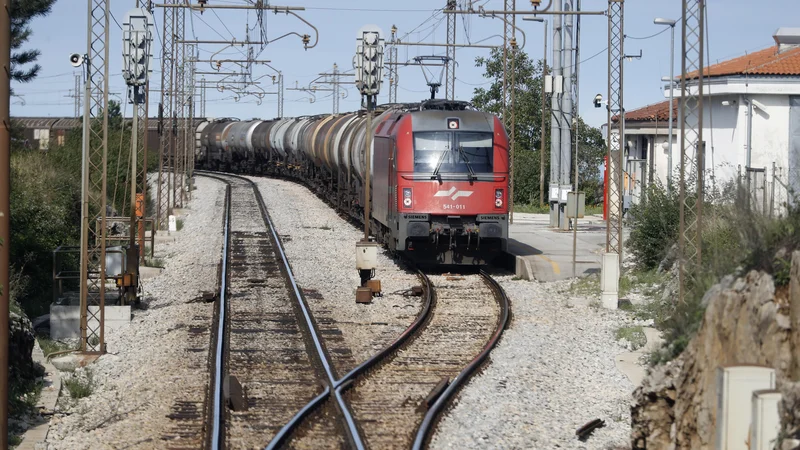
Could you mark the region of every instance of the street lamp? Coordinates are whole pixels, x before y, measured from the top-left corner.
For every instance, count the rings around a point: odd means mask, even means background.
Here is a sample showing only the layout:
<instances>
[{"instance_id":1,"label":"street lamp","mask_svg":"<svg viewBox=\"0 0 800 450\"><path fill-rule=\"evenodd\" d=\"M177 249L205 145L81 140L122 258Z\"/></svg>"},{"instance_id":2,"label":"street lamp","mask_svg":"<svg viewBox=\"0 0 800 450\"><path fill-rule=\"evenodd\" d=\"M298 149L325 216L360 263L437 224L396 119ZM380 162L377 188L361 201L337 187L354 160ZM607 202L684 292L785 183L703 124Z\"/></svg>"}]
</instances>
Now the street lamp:
<instances>
[{"instance_id":1,"label":"street lamp","mask_svg":"<svg viewBox=\"0 0 800 450\"><path fill-rule=\"evenodd\" d=\"M674 48L675 26L677 22L674 20L662 18L654 18L654 24L671 27L671 45L670 68L670 85L669 115L668 148L668 164L667 185L668 191L670 190L673 164L673 137L674 93Z\"/></svg>"},{"instance_id":2,"label":"street lamp","mask_svg":"<svg viewBox=\"0 0 800 450\"><path fill-rule=\"evenodd\" d=\"M544 173L545 159L544 155L545 145L545 124L546 116L545 114L546 98L544 86L547 75L547 53L548 31L547 23L542 17L530 16L523 16L523 21L527 21L544 23L544 31L543 44L544 48L543 53L543 71L542 75L543 83L543 87L541 95L542 99L541 136L540 161L540 206L544 206Z\"/></svg>"}]
</instances>

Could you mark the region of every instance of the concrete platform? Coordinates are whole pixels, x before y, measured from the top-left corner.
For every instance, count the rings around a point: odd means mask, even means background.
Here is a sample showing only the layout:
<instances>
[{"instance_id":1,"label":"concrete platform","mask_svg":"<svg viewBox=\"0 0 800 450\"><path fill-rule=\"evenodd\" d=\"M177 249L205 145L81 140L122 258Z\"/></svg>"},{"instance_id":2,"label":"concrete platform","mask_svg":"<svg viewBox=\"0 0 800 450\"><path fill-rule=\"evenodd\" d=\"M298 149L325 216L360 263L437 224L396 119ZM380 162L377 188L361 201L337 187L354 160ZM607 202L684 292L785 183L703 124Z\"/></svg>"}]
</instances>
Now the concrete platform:
<instances>
[{"instance_id":1,"label":"concrete platform","mask_svg":"<svg viewBox=\"0 0 800 450\"><path fill-rule=\"evenodd\" d=\"M508 251L515 259L516 275L522 279L544 281L542 282L555 281L573 277L572 261L573 233L549 228L549 216L544 214L514 213L514 223L510 225ZM577 251L575 277L600 272L602 252L605 250L606 226L601 216L589 216L578 220Z\"/></svg>"},{"instance_id":2,"label":"concrete platform","mask_svg":"<svg viewBox=\"0 0 800 450\"><path fill-rule=\"evenodd\" d=\"M49 419L54 412L61 387L61 381L58 370L46 359L37 341L32 354L34 362L41 364L45 369L45 374L42 381L43 383L41 394L36 406L39 412L38 416L34 422L33 426L24 433L21 444L17 448L17 450L36 450L40 448L47 448L45 443L49 429Z\"/></svg>"},{"instance_id":3,"label":"concrete platform","mask_svg":"<svg viewBox=\"0 0 800 450\"><path fill-rule=\"evenodd\" d=\"M631 382L635 387L639 386L646 375L646 368L640 359L644 356L660 348L663 341L658 330L648 327L643 328L647 341L645 346L638 350L621 354L616 357L615 363L618 370L629 378Z\"/></svg>"}]
</instances>

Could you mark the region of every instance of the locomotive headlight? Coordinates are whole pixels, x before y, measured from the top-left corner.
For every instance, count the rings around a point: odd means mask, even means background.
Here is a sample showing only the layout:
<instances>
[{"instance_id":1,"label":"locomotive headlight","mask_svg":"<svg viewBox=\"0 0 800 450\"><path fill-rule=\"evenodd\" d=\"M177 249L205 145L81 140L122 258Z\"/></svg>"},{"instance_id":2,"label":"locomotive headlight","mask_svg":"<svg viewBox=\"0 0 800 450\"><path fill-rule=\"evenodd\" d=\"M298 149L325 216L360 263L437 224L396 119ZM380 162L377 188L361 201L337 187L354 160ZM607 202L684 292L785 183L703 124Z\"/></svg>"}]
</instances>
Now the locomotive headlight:
<instances>
[{"instance_id":1,"label":"locomotive headlight","mask_svg":"<svg viewBox=\"0 0 800 450\"><path fill-rule=\"evenodd\" d=\"M404 207L409 208L412 206L412 189L410 188L403 188L403 203Z\"/></svg>"},{"instance_id":2,"label":"locomotive headlight","mask_svg":"<svg viewBox=\"0 0 800 450\"><path fill-rule=\"evenodd\" d=\"M496 201L495 199L495 204L496 208L501 208L503 205L503 190L501 189L496 189L495 193Z\"/></svg>"}]
</instances>

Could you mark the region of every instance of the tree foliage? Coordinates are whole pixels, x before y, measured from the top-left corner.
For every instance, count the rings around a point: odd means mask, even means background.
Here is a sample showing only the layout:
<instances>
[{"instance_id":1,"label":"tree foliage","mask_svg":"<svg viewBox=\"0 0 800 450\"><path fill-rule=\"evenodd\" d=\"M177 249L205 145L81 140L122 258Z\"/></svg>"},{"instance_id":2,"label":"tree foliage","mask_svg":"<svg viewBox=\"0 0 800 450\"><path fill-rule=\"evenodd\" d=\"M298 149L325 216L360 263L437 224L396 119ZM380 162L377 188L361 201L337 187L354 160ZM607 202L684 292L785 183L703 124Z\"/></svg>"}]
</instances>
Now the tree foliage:
<instances>
[{"instance_id":1,"label":"tree foliage","mask_svg":"<svg viewBox=\"0 0 800 450\"><path fill-rule=\"evenodd\" d=\"M36 49L22 50L22 46L31 38L32 31L28 24L35 18L49 14L56 0L11 0L11 7L11 68L10 72L12 80L19 82L30 82L37 76L41 66L35 63L41 53ZM25 68L21 67L29 64L34 64Z\"/></svg>"},{"instance_id":2,"label":"tree foliage","mask_svg":"<svg viewBox=\"0 0 800 450\"><path fill-rule=\"evenodd\" d=\"M516 90L515 95L515 158L514 173L515 183L514 202L518 204L533 203L538 200L540 191L540 168L542 136L542 96L546 95L543 88L543 77L544 65L543 61L534 62L525 52L519 51L514 55L516 71L512 88ZM605 152L605 142L599 129L589 126L579 117L577 123L577 134L579 153L580 187L587 192L587 203L593 204L602 203L602 193L601 166ZM476 59L476 66L484 69L484 78L491 80L488 87L481 87L474 90L472 102L477 108L502 116L503 110L503 49L493 49L488 57L480 57ZM549 183L550 165L550 126L551 110L549 97L545 97L544 139L545 185ZM569 171L574 175L574 165Z\"/></svg>"}]
</instances>

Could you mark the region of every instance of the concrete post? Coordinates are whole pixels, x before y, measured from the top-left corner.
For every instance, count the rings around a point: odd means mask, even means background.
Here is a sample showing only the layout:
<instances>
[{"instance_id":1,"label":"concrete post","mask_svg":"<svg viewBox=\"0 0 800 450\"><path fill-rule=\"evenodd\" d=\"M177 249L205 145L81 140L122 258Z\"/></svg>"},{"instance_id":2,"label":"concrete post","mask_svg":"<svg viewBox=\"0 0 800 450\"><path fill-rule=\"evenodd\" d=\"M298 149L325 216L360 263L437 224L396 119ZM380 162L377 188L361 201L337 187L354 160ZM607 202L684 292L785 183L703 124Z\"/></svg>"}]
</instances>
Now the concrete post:
<instances>
[{"instance_id":1,"label":"concrete post","mask_svg":"<svg viewBox=\"0 0 800 450\"><path fill-rule=\"evenodd\" d=\"M562 75L562 16L558 14L561 10L561 0L553 1L554 22L553 31L553 62L552 66L553 90L551 97L551 124L550 177L548 197L550 206L550 227L558 227L559 213L559 206L558 202L559 190L561 139L561 122L562 118L561 107L561 92L559 86L563 89L563 85L559 80Z\"/></svg>"},{"instance_id":2,"label":"concrete post","mask_svg":"<svg viewBox=\"0 0 800 450\"><path fill-rule=\"evenodd\" d=\"M564 40L563 51L563 63L562 68L564 80L563 85L562 108L562 120L559 177L559 199L558 203L559 229L569 231L569 220L566 216L566 207L567 193L571 190L570 176L571 162L573 107L573 91L572 87L574 66L573 65L573 15L566 15L564 21L563 36ZM568 12L573 12L572 0L565 0L563 11Z\"/></svg>"}]
</instances>

